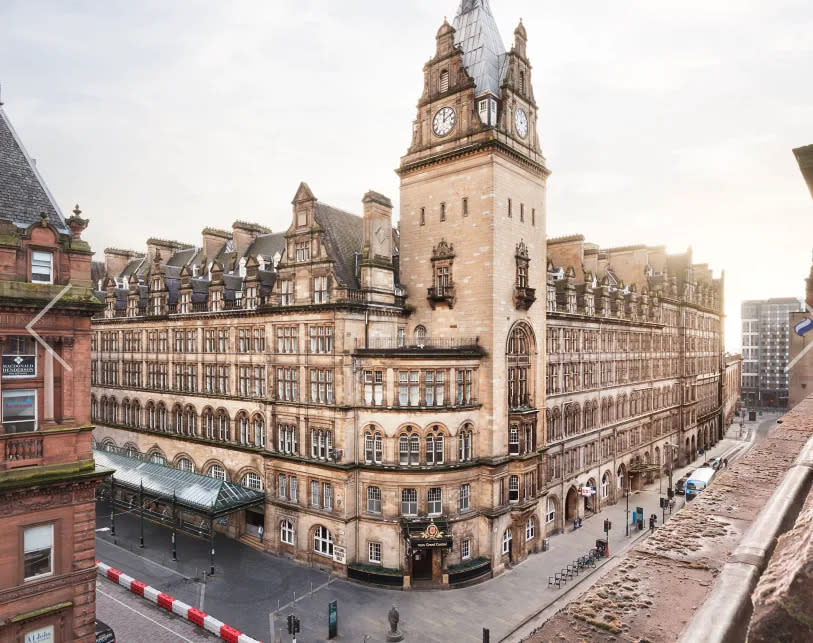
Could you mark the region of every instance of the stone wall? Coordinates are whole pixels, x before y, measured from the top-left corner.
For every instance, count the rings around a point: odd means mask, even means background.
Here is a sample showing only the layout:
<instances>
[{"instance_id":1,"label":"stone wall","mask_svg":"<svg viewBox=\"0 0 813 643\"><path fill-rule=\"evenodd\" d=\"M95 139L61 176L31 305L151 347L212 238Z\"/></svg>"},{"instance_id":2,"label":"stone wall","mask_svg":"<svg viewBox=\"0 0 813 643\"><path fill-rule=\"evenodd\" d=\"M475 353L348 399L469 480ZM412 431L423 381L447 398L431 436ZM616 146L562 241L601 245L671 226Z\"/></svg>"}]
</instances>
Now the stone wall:
<instances>
[{"instance_id":1,"label":"stone wall","mask_svg":"<svg viewBox=\"0 0 813 643\"><path fill-rule=\"evenodd\" d=\"M603 641L612 640L664 642L677 640L704 601L708 599L722 569L813 433L813 395L784 417L782 425L716 478L712 485L652 536L633 549L599 582L548 621L527 640L536 643L547 641ZM811 502L809 497L795 530L782 538L761 585L756 592L755 636L793 611L794 627L803 627L811 622L810 578ZM773 629L770 637L753 640L808 640L804 638L777 638ZM808 593L803 601L787 600L801 591Z\"/></svg>"}]
</instances>

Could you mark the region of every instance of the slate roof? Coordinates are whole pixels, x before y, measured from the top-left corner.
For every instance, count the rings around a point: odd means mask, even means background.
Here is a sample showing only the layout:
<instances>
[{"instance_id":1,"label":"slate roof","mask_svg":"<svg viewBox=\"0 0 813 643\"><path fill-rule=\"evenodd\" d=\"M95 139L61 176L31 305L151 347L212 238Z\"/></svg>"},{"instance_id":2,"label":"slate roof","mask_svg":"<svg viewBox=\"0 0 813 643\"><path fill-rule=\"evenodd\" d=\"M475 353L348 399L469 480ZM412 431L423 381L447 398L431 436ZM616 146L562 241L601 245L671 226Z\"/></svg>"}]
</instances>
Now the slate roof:
<instances>
[{"instance_id":1,"label":"slate roof","mask_svg":"<svg viewBox=\"0 0 813 643\"><path fill-rule=\"evenodd\" d=\"M12 126L4 110L0 106L0 219L8 219L22 228L41 221L41 213L45 213L49 223L62 233L69 233L68 227L60 210Z\"/></svg>"},{"instance_id":2,"label":"slate roof","mask_svg":"<svg viewBox=\"0 0 813 643\"><path fill-rule=\"evenodd\" d=\"M278 252L283 255L286 247L285 232L281 233L275 233L259 235L252 243L246 251L246 256L254 256L261 255L266 262L273 260L274 255Z\"/></svg>"},{"instance_id":3,"label":"slate roof","mask_svg":"<svg viewBox=\"0 0 813 643\"><path fill-rule=\"evenodd\" d=\"M363 242L363 225L361 217L319 202L316 202L316 222L324 229L328 254L335 260L334 271L339 282L353 289L359 289L359 283L355 268L355 253L361 253Z\"/></svg>"},{"instance_id":4,"label":"slate roof","mask_svg":"<svg viewBox=\"0 0 813 643\"><path fill-rule=\"evenodd\" d=\"M505 71L506 54L504 42L501 37L489 4L488 0L462 0L452 24L455 30L454 44L463 51L463 63L470 76L474 79L476 87L476 96L489 91L499 98L501 94L500 88Z\"/></svg>"}]
</instances>

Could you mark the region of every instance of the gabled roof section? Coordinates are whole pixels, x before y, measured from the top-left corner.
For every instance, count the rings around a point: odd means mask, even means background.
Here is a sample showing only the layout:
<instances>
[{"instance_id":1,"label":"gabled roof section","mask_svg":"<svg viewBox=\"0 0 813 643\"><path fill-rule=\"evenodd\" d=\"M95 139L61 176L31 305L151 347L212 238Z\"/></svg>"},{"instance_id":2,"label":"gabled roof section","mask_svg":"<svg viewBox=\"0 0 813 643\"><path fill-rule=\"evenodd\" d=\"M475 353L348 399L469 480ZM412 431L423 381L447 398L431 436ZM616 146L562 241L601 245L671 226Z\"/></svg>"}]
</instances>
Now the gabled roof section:
<instances>
[{"instance_id":1,"label":"gabled roof section","mask_svg":"<svg viewBox=\"0 0 813 643\"><path fill-rule=\"evenodd\" d=\"M498 97L502 94L500 88L505 69L504 65L506 57L505 47L490 7L488 0L462 0L453 22L455 33L454 44L463 52L463 63L470 76L474 79L476 87L476 96L489 91Z\"/></svg>"},{"instance_id":2,"label":"gabled roof section","mask_svg":"<svg viewBox=\"0 0 813 643\"><path fill-rule=\"evenodd\" d=\"M4 110L0 106L0 219L8 219L22 228L41 221L41 213L45 214L48 222L61 233L70 233L65 220L56 202L13 128Z\"/></svg>"},{"instance_id":3,"label":"gabled roof section","mask_svg":"<svg viewBox=\"0 0 813 643\"><path fill-rule=\"evenodd\" d=\"M363 238L363 226L361 217L317 201L315 213L316 221L324 231L327 249L330 257L335 261L334 268L336 277L340 283L349 288L358 289L359 285L355 269L355 252L362 252Z\"/></svg>"}]
</instances>

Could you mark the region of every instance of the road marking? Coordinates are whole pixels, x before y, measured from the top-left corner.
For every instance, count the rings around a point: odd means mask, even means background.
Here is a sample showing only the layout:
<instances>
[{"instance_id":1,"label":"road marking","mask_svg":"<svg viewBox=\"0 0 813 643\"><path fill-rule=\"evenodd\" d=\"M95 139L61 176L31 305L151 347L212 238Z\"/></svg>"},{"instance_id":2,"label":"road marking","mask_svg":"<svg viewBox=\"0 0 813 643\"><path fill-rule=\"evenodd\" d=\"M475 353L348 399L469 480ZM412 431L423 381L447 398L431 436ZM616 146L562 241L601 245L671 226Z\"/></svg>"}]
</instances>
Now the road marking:
<instances>
[{"instance_id":1,"label":"road marking","mask_svg":"<svg viewBox=\"0 0 813 643\"><path fill-rule=\"evenodd\" d=\"M101 590L97 587L97 592L98 592L133 612L175 635L182 640L191 643L195 643L194 641L185 637L139 611Z\"/></svg>"},{"instance_id":2,"label":"road marking","mask_svg":"<svg viewBox=\"0 0 813 643\"><path fill-rule=\"evenodd\" d=\"M110 528L108 527L104 527L94 530L97 532L105 532L110 531Z\"/></svg>"}]
</instances>

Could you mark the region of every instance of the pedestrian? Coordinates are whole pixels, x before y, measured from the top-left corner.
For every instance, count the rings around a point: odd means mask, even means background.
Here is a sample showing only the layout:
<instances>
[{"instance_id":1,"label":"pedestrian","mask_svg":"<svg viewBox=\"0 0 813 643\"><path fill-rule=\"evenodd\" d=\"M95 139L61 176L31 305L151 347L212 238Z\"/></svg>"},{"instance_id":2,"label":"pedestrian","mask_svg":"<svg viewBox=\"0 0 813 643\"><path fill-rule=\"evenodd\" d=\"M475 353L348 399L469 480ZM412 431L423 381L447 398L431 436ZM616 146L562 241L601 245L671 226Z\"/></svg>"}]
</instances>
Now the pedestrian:
<instances>
[{"instance_id":1,"label":"pedestrian","mask_svg":"<svg viewBox=\"0 0 813 643\"><path fill-rule=\"evenodd\" d=\"M726 457L723 461L723 464L724 468L727 468L728 464L728 461Z\"/></svg>"},{"instance_id":2,"label":"pedestrian","mask_svg":"<svg viewBox=\"0 0 813 643\"><path fill-rule=\"evenodd\" d=\"M573 528L575 531L578 527L578 522L576 518L574 518L573 523Z\"/></svg>"},{"instance_id":3,"label":"pedestrian","mask_svg":"<svg viewBox=\"0 0 813 643\"><path fill-rule=\"evenodd\" d=\"M264 529L262 525L261 524L258 528L258 533L260 542L262 543L263 541L264 533Z\"/></svg>"},{"instance_id":4,"label":"pedestrian","mask_svg":"<svg viewBox=\"0 0 813 643\"><path fill-rule=\"evenodd\" d=\"M582 526L582 518L579 518L578 521L578 525L580 529Z\"/></svg>"}]
</instances>

